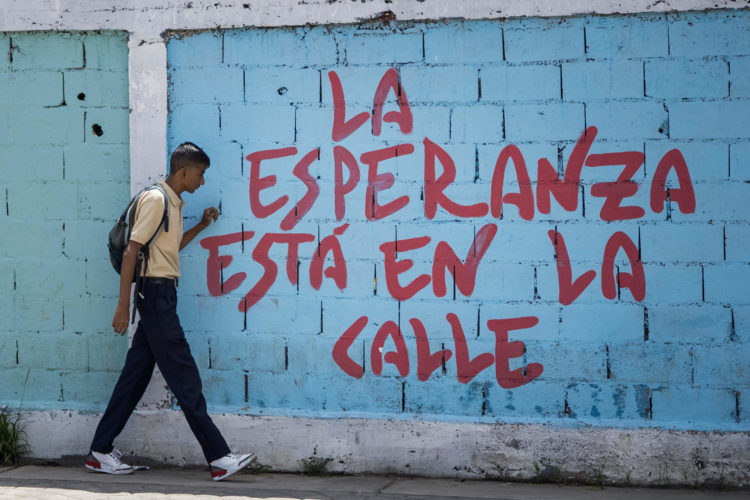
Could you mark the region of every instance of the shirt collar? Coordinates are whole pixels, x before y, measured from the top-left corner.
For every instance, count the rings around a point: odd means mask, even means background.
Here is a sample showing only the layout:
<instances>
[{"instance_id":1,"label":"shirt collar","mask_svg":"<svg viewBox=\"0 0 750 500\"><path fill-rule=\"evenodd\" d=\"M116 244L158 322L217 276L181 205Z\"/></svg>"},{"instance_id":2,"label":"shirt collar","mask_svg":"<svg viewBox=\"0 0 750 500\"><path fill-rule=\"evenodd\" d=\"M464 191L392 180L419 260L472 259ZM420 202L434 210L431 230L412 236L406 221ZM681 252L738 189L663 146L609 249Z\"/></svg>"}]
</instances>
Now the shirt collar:
<instances>
[{"instance_id":1,"label":"shirt collar","mask_svg":"<svg viewBox=\"0 0 750 500\"><path fill-rule=\"evenodd\" d=\"M164 181L158 181L158 184L163 188L164 188L169 198L171 204L175 207L181 208L186 203L181 199L178 194L174 192L172 188Z\"/></svg>"}]
</instances>

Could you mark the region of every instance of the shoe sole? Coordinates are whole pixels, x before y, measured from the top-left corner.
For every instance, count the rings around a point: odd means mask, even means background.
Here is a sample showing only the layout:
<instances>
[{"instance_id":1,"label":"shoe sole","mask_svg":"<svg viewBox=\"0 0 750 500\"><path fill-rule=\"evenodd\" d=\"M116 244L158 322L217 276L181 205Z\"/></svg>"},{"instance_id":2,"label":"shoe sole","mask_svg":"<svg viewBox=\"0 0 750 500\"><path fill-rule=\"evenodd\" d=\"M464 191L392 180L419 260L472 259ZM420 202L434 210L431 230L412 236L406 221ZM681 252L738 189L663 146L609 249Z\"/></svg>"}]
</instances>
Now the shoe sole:
<instances>
[{"instance_id":1,"label":"shoe sole","mask_svg":"<svg viewBox=\"0 0 750 500\"><path fill-rule=\"evenodd\" d=\"M240 464L237 468L231 471L225 471L226 473L220 476L212 476L212 481L219 481L224 479L232 475L242 469L253 463L257 460L257 456L253 454L247 458L245 462Z\"/></svg>"},{"instance_id":2,"label":"shoe sole","mask_svg":"<svg viewBox=\"0 0 750 500\"><path fill-rule=\"evenodd\" d=\"M86 461L85 468L91 471L96 472L111 474L120 475L124 475L131 474L136 470L132 468L128 469L114 470L107 470L102 468L100 464L94 462Z\"/></svg>"}]
</instances>

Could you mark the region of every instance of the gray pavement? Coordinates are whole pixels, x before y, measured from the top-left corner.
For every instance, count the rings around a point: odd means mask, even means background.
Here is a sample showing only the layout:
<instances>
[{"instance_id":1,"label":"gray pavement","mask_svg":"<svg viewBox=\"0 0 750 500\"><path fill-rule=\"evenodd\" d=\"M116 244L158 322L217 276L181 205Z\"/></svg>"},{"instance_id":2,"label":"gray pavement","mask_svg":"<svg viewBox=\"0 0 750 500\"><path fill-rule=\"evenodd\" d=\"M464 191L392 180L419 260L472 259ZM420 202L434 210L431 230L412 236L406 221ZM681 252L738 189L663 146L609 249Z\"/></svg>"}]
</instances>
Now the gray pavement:
<instances>
[{"instance_id":1,"label":"gray pavement","mask_svg":"<svg viewBox=\"0 0 750 500\"><path fill-rule=\"evenodd\" d=\"M641 499L658 500L715 498L722 499L750 499L750 491L731 491L568 486L548 484L530 484L489 481L434 479L376 476L330 476L324 477L274 473L251 474L243 471L221 482L212 482L207 468L158 468L129 475L117 476L88 472L82 467L26 465L26 466L0 468L0 499L23 498L46 500L69 499L130 498L139 499L221 499L244 498L268 500L305 499L315 500L346 499L416 500L421 499L505 499L509 500L534 499L544 500L561 499Z\"/></svg>"}]
</instances>

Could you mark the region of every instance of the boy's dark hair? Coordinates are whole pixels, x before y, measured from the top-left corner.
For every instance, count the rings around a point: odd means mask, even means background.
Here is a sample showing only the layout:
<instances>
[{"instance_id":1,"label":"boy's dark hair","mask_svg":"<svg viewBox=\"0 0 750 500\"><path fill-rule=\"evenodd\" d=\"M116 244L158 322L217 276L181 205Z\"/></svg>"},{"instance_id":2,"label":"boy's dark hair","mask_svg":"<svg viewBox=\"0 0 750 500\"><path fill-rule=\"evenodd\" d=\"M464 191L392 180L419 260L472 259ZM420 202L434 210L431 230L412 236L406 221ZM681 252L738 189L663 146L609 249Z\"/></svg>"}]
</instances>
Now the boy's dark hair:
<instances>
[{"instance_id":1,"label":"boy's dark hair","mask_svg":"<svg viewBox=\"0 0 750 500\"><path fill-rule=\"evenodd\" d=\"M170 160L170 174L176 173L176 172L192 163L196 163L204 165L207 167L210 166L210 160L207 154L198 146L190 142L186 142L179 145L172 154Z\"/></svg>"}]
</instances>

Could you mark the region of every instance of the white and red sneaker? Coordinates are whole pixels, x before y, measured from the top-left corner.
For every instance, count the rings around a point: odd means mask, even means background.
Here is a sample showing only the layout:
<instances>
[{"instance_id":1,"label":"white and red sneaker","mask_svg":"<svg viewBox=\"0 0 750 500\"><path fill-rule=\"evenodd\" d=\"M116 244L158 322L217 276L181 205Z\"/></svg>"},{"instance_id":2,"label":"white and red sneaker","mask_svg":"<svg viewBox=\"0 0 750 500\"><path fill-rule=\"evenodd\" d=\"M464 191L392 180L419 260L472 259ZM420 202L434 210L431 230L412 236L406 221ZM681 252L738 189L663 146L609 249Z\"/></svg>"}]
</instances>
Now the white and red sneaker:
<instances>
[{"instance_id":1,"label":"white and red sneaker","mask_svg":"<svg viewBox=\"0 0 750 500\"><path fill-rule=\"evenodd\" d=\"M122 454L118 449L114 449L109 453L105 454L91 451L85 462L85 467L89 470L97 472L101 472L111 474L132 474L135 470L135 468L120 461Z\"/></svg>"},{"instance_id":2,"label":"white and red sneaker","mask_svg":"<svg viewBox=\"0 0 750 500\"><path fill-rule=\"evenodd\" d=\"M254 462L257 458L254 454L250 453L251 454L238 455L230 454L210 462L212 480L217 481L221 480L231 475Z\"/></svg>"}]
</instances>

